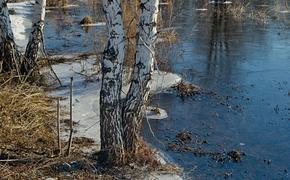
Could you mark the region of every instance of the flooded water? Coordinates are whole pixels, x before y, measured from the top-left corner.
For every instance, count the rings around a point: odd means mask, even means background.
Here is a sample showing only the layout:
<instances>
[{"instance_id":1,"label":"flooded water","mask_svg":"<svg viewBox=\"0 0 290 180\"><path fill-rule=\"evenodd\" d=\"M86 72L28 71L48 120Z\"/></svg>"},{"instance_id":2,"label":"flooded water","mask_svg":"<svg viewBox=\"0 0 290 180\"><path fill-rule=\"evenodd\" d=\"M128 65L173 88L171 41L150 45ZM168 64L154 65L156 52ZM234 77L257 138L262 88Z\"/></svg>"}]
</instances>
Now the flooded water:
<instances>
[{"instance_id":1,"label":"flooded water","mask_svg":"<svg viewBox=\"0 0 290 180\"><path fill-rule=\"evenodd\" d=\"M276 13L266 24L255 21L245 20L238 20L223 10L217 11L213 5L205 6L199 1L192 0L183 2L180 6L181 11L176 18L172 18L178 34L178 40L170 50L168 62L171 70L181 75L187 81L199 85L202 89L202 93L192 97L182 99L174 93L166 93L155 96L152 103L167 111L169 117L164 120L150 120L150 124L155 136L151 135L146 122L144 129L144 136L146 140L169 155L172 161L184 168L185 178L192 179L218 179L222 178L245 179L290 179L290 57L290 13ZM78 24L84 16L96 13L87 5L80 1L81 6L67 9L54 9L47 13L47 19L45 35L46 47L49 53L54 54L99 51L103 46L101 42L105 30L104 26L98 26L88 29L84 29ZM189 131L192 136L192 141L186 146L197 148L206 153L202 155L189 152L176 152L168 148L168 144L175 142L176 136L180 131ZM208 154L218 153L224 155L234 150L245 153L240 162L226 161L219 161ZM262 5L267 5L268 1L260 1ZM97 21L102 21L100 17Z\"/></svg>"},{"instance_id":2,"label":"flooded water","mask_svg":"<svg viewBox=\"0 0 290 180\"><path fill-rule=\"evenodd\" d=\"M174 51L169 61L173 71L181 75L188 81L201 86L203 90L202 94L190 98L182 99L173 94L162 94L155 97L153 103L168 111L168 119L161 121L150 121L151 127L155 134L145 133L146 140L163 150L179 165L185 168L185 176L200 179L222 178L245 179L286 179L290 178L290 98L290 37L289 14L281 15L280 21L270 22L265 24L251 21L238 21L225 12L214 12L213 7L206 12L196 11L198 7L196 3L185 1L182 7L182 14L177 19L174 24L178 29L180 40L175 46ZM192 148L196 148L206 152L225 154L233 150L245 153L240 163L230 162L219 162L208 155L195 155L191 152L176 152L169 149L168 144L173 143L178 132L190 131L194 142L187 144ZM149 125L145 124L145 130ZM284 22L288 19L288 24Z\"/></svg>"},{"instance_id":3,"label":"flooded water","mask_svg":"<svg viewBox=\"0 0 290 180\"><path fill-rule=\"evenodd\" d=\"M105 25L101 22L103 22L102 15L101 17L102 12L99 5L95 5L93 0L81 0L79 1L71 1L71 7L63 8L53 8L48 10L46 14L45 38L45 42L47 50L49 54L61 54L80 53L97 52L101 52L103 48L103 42L105 30ZM86 16L94 17L95 22L100 24L92 27L82 27L80 24L81 20Z\"/></svg>"}]
</instances>

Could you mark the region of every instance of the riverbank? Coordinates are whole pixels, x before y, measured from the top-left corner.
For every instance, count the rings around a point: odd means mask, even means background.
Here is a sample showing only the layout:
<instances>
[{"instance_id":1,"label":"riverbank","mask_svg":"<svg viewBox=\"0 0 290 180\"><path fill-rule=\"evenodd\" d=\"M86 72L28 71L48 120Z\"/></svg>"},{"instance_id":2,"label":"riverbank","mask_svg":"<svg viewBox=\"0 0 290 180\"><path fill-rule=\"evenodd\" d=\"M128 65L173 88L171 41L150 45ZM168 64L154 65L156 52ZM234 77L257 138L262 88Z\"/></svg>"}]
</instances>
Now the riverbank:
<instances>
[{"instance_id":1,"label":"riverbank","mask_svg":"<svg viewBox=\"0 0 290 180\"><path fill-rule=\"evenodd\" d=\"M149 170L145 167L139 167L134 164L127 167L112 169L100 170L103 168L98 166L93 154L98 151L100 146L99 123L99 95L101 84L100 79L101 77L99 64L96 60L96 56L93 55L76 60L76 56L58 55L60 57L65 56L68 61L60 63L54 63L50 69L45 67L42 71L49 86L44 88L50 91L42 94L52 100L59 98L61 99L61 132L62 146L65 148L68 135L68 128L67 113L69 110L69 86L71 77L74 77L73 96L73 110L74 128L72 152L71 157L58 157L55 148L49 156L39 157L17 157L17 159L3 159L3 162L9 163L3 169L3 175L8 178L22 178L33 177L55 178L56 177L79 178L101 178L103 172L105 177L112 178L124 177L129 178L135 177L145 179L180 179L181 177L176 174L178 167L170 173L169 169L164 171L156 170ZM8 7L15 10L11 16L12 26L16 42L20 51L24 51L28 38L29 31L31 24L32 7L32 2L23 2L19 3L9 3ZM154 93L164 92L182 80L178 75L159 71L154 73L151 85ZM167 114L165 110L160 109L158 113L154 113L154 107L148 107L147 118L152 118L159 119L166 118ZM53 79L56 74L63 85L55 84ZM55 114L56 105L52 102L50 111ZM164 156L158 155L164 166L167 164ZM54 134L56 129L55 125L50 125ZM31 170L24 172L23 169L25 166ZM128 91L128 84L123 90L123 92ZM14 170L10 168L10 164L16 166ZM51 68L56 73L51 75ZM33 165L38 163L38 168ZM53 142L57 139L51 139ZM124 82L128 80L124 79Z\"/></svg>"}]
</instances>

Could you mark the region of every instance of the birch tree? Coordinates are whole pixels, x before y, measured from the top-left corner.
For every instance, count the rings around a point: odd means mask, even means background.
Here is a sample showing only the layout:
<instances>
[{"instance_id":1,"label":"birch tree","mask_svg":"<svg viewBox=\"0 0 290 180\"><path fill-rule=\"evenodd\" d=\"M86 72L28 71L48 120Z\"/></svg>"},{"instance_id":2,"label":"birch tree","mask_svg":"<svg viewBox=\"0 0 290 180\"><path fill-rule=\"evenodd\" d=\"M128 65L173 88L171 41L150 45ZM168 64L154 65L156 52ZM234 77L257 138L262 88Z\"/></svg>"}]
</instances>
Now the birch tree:
<instances>
[{"instance_id":1,"label":"birch tree","mask_svg":"<svg viewBox=\"0 0 290 180\"><path fill-rule=\"evenodd\" d=\"M159 0L141 0L140 5L140 21L138 25L136 54L135 55L135 63L130 88L123 104L121 99L122 79L122 69L124 58L125 44L123 21L120 0L103 0L103 6L107 22L109 33L109 40L104 52L102 63L102 83L100 104L101 134L101 147L102 157L109 163L113 163L122 161L124 157L124 152L129 153L135 153L137 148L142 123L150 90L150 82L153 71L154 58L155 54L154 50L157 33L157 20Z\"/></svg>"},{"instance_id":2,"label":"birch tree","mask_svg":"<svg viewBox=\"0 0 290 180\"><path fill-rule=\"evenodd\" d=\"M7 4L5 0L0 0L0 73L3 72L7 72L13 69L15 69L19 70L20 56L20 55L17 50L16 43L15 45L14 37L11 26L11 21L9 15Z\"/></svg>"},{"instance_id":3,"label":"birch tree","mask_svg":"<svg viewBox=\"0 0 290 180\"><path fill-rule=\"evenodd\" d=\"M138 138L140 134L142 123L146 109L146 104L150 91L150 86L149 82L151 79L154 68L155 48L155 43L157 35L157 24L158 10L159 0L141 0L140 7L141 13L138 27L137 38L137 44L135 62L131 84L129 91L126 98L123 117L124 127L124 133L125 147L127 151L135 151L137 147L138 143Z\"/></svg>"},{"instance_id":4,"label":"birch tree","mask_svg":"<svg viewBox=\"0 0 290 180\"><path fill-rule=\"evenodd\" d=\"M27 75L35 69L38 56L38 52L42 41L42 37L44 24L45 12L45 8L46 0L37 0L35 1L33 17L32 22L32 29L26 49L24 56L18 52L13 33L11 26L11 21L9 15L7 4L6 0L0 0L0 72L8 72L14 69L16 69L19 76L22 75Z\"/></svg>"},{"instance_id":5,"label":"birch tree","mask_svg":"<svg viewBox=\"0 0 290 180\"><path fill-rule=\"evenodd\" d=\"M34 6L34 10L32 20L32 30L29 36L29 40L27 45L26 48L25 54L24 56L26 60L22 69L23 69L23 73L28 74L34 70L37 65L38 54L43 38L43 31L45 19L45 14L46 0L36 0Z\"/></svg>"},{"instance_id":6,"label":"birch tree","mask_svg":"<svg viewBox=\"0 0 290 180\"><path fill-rule=\"evenodd\" d=\"M122 114L121 99L122 77L123 66L125 47L125 41L123 25L122 12L120 0L103 0L103 7L107 23L107 27L109 32L109 39L107 45L103 54L102 67L102 86L100 94L100 110L101 142L101 148L102 156L106 162L111 163L117 163L123 160L124 148L122 136Z\"/></svg>"}]
</instances>

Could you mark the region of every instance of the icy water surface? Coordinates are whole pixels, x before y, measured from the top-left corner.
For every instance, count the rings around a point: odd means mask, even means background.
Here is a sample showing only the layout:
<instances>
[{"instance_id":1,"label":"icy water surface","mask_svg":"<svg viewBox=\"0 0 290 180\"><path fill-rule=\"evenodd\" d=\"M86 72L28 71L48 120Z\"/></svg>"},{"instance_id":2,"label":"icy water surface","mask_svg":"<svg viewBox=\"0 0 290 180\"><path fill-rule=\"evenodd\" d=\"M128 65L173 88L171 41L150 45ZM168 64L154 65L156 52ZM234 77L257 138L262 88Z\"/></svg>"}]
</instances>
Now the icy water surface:
<instances>
[{"instance_id":1,"label":"icy water surface","mask_svg":"<svg viewBox=\"0 0 290 180\"><path fill-rule=\"evenodd\" d=\"M166 152L176 163L185 168L185 176L190 179L221 179L225 178L242 179L290 179L290 165L290 28L289 24L290 14L278 15L282 18L274 22L270 21L266 24L248 21L243 22L237 21L225 12L215 13L213 7L204 12L194 10L200 8L194 2L187 1L182 6L183 12L177 19L175 25L179 27L178 32L181 39L175 46L175 50L170 60L170 65L174 72L180 74L188 81L201 86L203 90L201 94L193 97L182 99L173 94L162 94L155 97L153 103L168 111L169 118L162 121L150 121L151 127L155 133L155 137L149 133L144 133L147 140ZM191 132L192 141L183 145L190 148L188 152L175 152L171 145L176 143L176 135L180 132ZM233 151L240 152L241 156L241 162L233 162L227 154ZM149 132L147 123L145 123L145 132Z\"/></svg>"},{"instance_id":2,"label":"icy water surface","mask_svg":"<svg viewBox=\"0 0 290 180\"><path fill-rule=\"evenodd\" d=\"M164 151L172 160L185 169L185 177L191 179L221 179L225 178L242 179L290 179L290 165L290 36L290 13L279 13L271 15L272 20L265 24L258 22L236 20L224 11L216 12L213 6L203 6L202 1L189 0L175 6L175 11L181 10L177 17L166 15L166 5L163 5L165 17L171 17L179 35L179 40L169 52L169 66L172 71L183 76L186 81L199 85L202 89L202 94L183 99L172 93L155 96L152 104L167 110L169 118L162 120L150 120L151 127L156 136L154 137L150 132L145 122L144 135L146 140L150 143ZM93 9L82 1L73 1L82 6L65 9L54 9L47 13L46 34L46 48L52 54L99 51L102 49L104 26L98 26L88 29L83 28L78 24L85 15L95 15L102 21L98 16L98 10ZM175 143L177 133L186 131L191 133L192 140L183 145L199 152L176 152L167 146ZM227 154L234 151L239 152L241 156L241 162L233 162ZM270 1L256 1L264 8Z\"/></svg>"},{"instance_id":3,"label":"icy water surface","mask_svg":"<svg viewBox=\"0 0 290 180\"><path fill-rule=\"evenodd\" d=\"M67 8L48 8L46 15L45 38L45 42L48 53L53 54L63 54L97 52L101 52L103 48L104 33L105 27L102 16L101 4L94 0L72 0ZM86 16L94 17L94 23L98 25L95 26L87 27L82 27L80 24L81 20Z\"/></svg>"}]
</instances>

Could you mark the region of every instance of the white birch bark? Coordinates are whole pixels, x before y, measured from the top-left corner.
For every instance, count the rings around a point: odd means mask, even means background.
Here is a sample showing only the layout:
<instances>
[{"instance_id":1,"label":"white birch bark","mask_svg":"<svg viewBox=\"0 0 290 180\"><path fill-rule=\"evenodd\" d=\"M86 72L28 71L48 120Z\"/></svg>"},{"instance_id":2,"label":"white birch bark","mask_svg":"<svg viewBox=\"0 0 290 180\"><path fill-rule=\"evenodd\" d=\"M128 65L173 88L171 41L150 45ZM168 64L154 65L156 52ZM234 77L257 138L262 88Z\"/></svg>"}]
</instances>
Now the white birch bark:
<instances>
[{"instance_id":1,"label":"white birch bark","mask_svg":"<svg viewBox=\"0 0 290 180\"><path fill-rule=\"evenodd\" d=\"M127 151L135 151L138 140L139 134L141 130L142 121L144 117L145 109L145 105L148 99L149 94L150 90L150 86L149 82L153 73L155 53L155 43L157 35L157 24L158 10L159 0L141 0L140 6L141 12L137 35L137 46L135 63L131 85L128 93L126 98L123 115L124 123L124 135L125 147Z\"/></svg>"},{"instance_id":2,"label":"white birch bark","mask_svg":"<svg viewBox=\"0 0 290 180\"><path fill-rule=\"evenodd\" d=\"M46 0L35 0L34 9L32 20L32 29L30 34L28 43L26 47L25 56L25 61L24 66L22 69L26 74L32 71L33 71L36 66L38 55L39 50L41 46L43 34L43 30L45 21L45 14Z\"/></svg>"},{"instance_id":3,"label":"white birch bark","mask_svg":"<svg viewBox=\"0 0 290 180\"><path fill-rule=\"evenodd\" d=\"M102 86L100 96L100 115L101 137L101 147L102 157L104 161L111 163L117 163L123 159L123 151L122 128L122 115L121 96L122 80L123 60L124 62L125 42L122 15L121 5L120 0L103 0L103 6L107 22L107 26L109 33L109 38L108 43L105 49L103 54L102 67Z\"/></svg>"},{"instance_id":4,"label":"white birch bark","mask_svg":"<svg viewBox=\"0 0 290 180\"><path fill-rule=\"evenodd\" d=\"M17 50L16 43L15 45L14 37L11 26L11 21L9 15L7 4L5 0L0 0L0 73L3 72L7 72L15 68L18 70L19 68L19 64L20 56Z\"/></svg>"}]
</instances>

